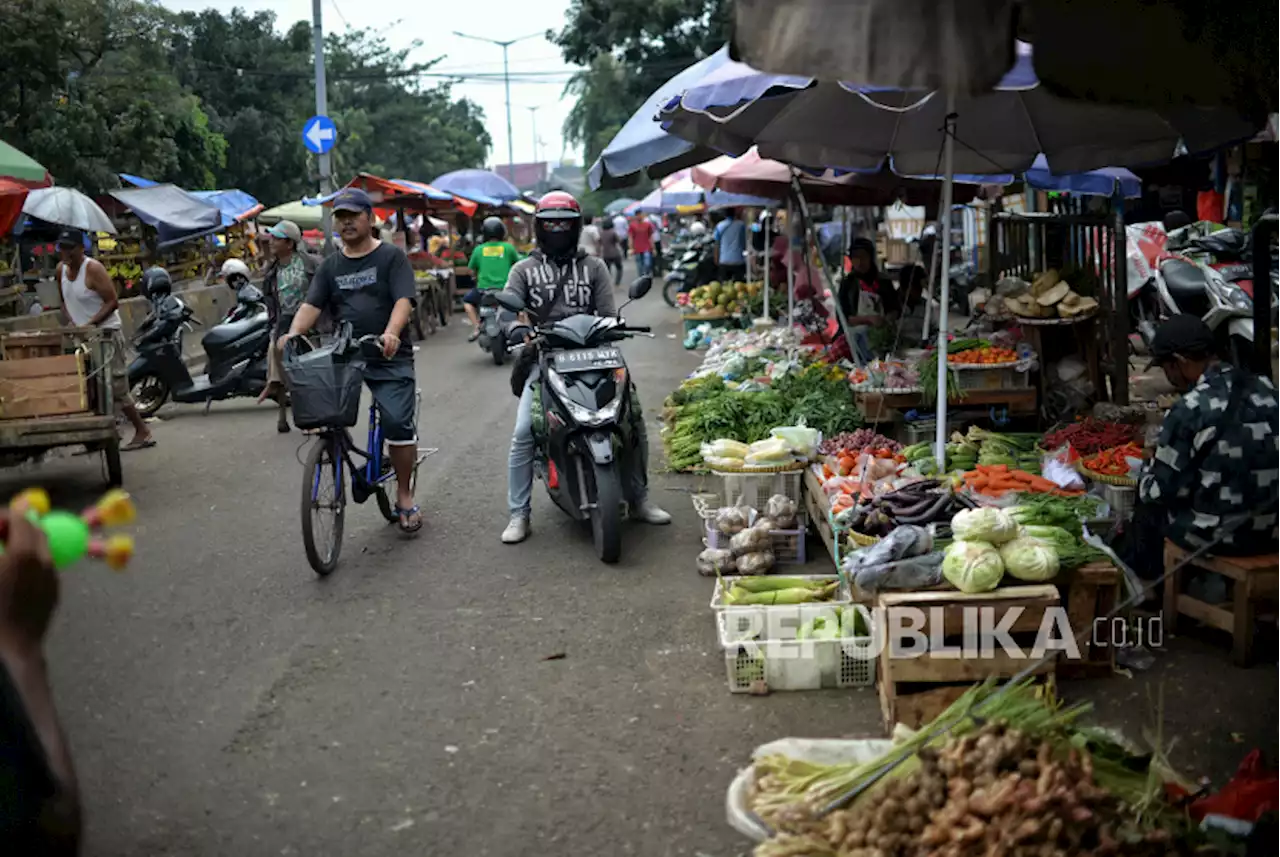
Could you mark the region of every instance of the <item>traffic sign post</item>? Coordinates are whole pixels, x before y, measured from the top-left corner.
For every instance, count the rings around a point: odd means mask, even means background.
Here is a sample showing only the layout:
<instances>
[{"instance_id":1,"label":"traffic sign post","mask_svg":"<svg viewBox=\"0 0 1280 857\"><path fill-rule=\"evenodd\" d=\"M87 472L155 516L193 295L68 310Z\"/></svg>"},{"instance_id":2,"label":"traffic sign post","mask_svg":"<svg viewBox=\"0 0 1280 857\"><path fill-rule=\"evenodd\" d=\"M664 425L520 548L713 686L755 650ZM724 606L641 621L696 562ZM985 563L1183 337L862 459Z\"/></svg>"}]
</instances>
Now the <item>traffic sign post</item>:
<instances>
[{"instance_id":1,"label":"traffic sign post","mask_svg":"<svg viewBox=\"0 0 1280 857\"><path fill-rule=\"evenodd\" d=\"M322 115L312 117L304 123L302 134L303 142L307 149L313 153L319 155L327 154L333 147L336 141L337 134L335 125L329 117Z\"/></svg>"}]
</instances>

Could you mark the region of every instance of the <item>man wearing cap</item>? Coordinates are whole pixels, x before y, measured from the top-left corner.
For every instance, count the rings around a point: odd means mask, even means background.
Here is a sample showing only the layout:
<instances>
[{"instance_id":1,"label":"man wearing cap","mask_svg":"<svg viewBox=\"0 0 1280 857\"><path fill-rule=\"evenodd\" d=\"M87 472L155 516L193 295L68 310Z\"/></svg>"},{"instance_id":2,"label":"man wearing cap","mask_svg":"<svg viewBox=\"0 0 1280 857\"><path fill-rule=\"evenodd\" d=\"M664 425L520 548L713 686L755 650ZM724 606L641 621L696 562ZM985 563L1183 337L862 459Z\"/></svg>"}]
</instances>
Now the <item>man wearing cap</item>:
<instances>
[{"instance_id":1,"label":"man wearing cap","mask_svg":"<svg viewBox=\"0 0 1280 857\"><path fill-rule=\"evenodd\" d=\"M1140 475L1134 522L1135 538L1132 552L1136 569L1150 577L1159 576L1163 537L1187 549L1196 550L1218 540L1209 552L1229 556L1273 555L1277 549L1278 457L1276 392L1272 382L1217 358L1212 332L1199 317L1179 314L1162 323L1152 340L1150 368L1159 365L1171 385L1183 395L1165 415L1155 453Z\"/></svg>"},{"instance_id":2,"label":"man wearing cap","mask_svg":"<svg viewBox=\"0 0 1280 857\"><path fill-rule=\"evenodd\" d=\"M273 396L279 404L277 430L282 433L289 431L286 404L287 400L283 387L284 376L279 351L274 345L274 340L288 332L294 317L319 266L320 260L306 251L299 227L291 221L281 220L268 230L272 259L264 275L263 288L273 332L273 341L270 350L268 383L259 398L259 402Z\"/></svg>"},{"instance_id":3,"label":"man wearing cap","mask_svg":"<svg viewBox=\"0 0 1280 857\"><path fill-rule=\"evenodd\" d=\"M100 328L108 334L106 346L110 355L107 370L110 374L115 407L122 411L134 428L134 438L122 449L133 450L155 446L155 441L149 428L138 412L130 395L121 318L118 308L118 298L112 281L101 263L85 255L85 236L80 230L68 229L61 232L57 241L60 261L54 274L60 286L63 319L78 327Z\"/></svg>"},{"instance_id":4,"label":"man wearing cap","mask_svg":"<svg viewBox=\"0 0 1280 857\"><path fill-rule=\"evenodd\" d=\"M333 212L342 247L320 264L303 301L297 309L288 332L277 343L282 352L288 340L313 328L325 308L330 309L337 321L351 324L355 337L378 336L385 361L370 361L365 371L365 381L377 405L397 480L396 512L402 532L417 532L423 524L420 510L413 500L411 478L416 459L416 384L411 343L402 336L413 312L416 290L412 268L404 251L375 237L371 199L358 188L344 188L333 199Z\"/></svg>"}]
</instances>

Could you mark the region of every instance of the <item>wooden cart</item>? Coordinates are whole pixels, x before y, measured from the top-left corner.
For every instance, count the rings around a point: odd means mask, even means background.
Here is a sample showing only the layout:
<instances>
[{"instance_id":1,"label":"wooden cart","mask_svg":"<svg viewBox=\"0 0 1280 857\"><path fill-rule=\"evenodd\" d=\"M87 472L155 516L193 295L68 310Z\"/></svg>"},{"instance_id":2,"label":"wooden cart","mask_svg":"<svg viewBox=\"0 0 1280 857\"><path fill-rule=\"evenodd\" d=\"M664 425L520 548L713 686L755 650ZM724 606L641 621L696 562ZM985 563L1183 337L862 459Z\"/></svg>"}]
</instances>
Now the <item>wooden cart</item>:
<instances>
[{"instance_id":1,"label":"wooden cart","mask_svg":"<svg viewBox=\"0 0 1280 857\"><path fill-rule=\"evenodd\" d=\"M103 454L109 485L117 486L123 483L119 436L116 428L109 365L112 345L103 331L86 331L75 327L31 332L0 333L0 456L9 461L31 459L55 447L78 445Z\"/></svg>"}]
</instances>

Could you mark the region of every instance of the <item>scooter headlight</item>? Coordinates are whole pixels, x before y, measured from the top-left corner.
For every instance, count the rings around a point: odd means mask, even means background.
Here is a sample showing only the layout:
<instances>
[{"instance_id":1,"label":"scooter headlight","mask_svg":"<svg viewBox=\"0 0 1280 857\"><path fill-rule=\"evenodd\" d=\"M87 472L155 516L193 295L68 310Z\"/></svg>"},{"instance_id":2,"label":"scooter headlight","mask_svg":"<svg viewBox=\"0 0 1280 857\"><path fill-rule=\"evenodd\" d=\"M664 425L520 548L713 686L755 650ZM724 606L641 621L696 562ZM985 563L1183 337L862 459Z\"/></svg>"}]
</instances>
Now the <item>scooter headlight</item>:
<instances>
[{"instance_id":1,"label":"scooter headlight","mask_svg":"<svg viewBox=\"0 0 1280 857\"><path fill-rule=\"evenodd\" d=\"M613 371L617 384L614 398L599 409L591 410L571 400L567 386L562 376L552 368L547 370L548 382L556 393L560 401L572 417L578 424L593 427L617 420L623 398L621 393L626 382L626 369L618 368Z\"/></svg>"}]
</instances>

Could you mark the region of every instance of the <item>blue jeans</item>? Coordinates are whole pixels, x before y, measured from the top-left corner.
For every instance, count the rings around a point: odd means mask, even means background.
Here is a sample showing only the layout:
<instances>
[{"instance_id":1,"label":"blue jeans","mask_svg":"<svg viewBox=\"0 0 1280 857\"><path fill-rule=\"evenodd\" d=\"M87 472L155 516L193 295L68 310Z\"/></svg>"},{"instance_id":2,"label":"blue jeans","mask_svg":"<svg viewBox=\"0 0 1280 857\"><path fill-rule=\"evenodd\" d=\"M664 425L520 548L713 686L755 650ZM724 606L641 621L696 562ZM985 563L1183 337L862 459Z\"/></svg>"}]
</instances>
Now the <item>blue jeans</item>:
<instances>
[{"instance_id":1,"label":"blue jeans","mask_svg":"<svg viewBox=\"0 0 1280 857\"><path fill-rule=\"evenodd\" d=\"M508 461L508 500L510 515L529 519L531 513L531 499L536 442L532 430L532 409L535 385L539 381L536 369L527 382L519 401ZM630 501L637 506L647 500L647 464L648 450L647 435L638 399L633 392L631 403L631 426L636 447L635 454L624 458L623 467L630 470ZM632 462L628 468L628 458Z\"/></svg>"},{"instance_id":2,"label":"blue jeans","mask_svg":"<svg viewBox=\"0 0 1280 857\"><path fill-rule=\"evenodd\" d=\"M653 255L652 251L646 251L634 254L636 260L638 275L643 276L651 274L653 265Z\"/></svg>"}]
</instances>

